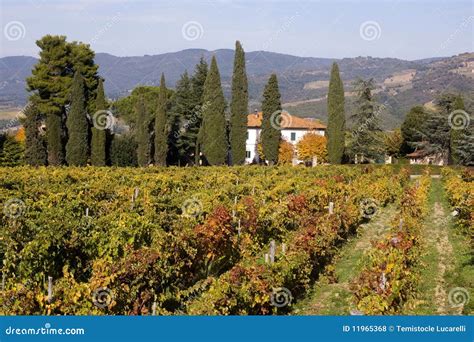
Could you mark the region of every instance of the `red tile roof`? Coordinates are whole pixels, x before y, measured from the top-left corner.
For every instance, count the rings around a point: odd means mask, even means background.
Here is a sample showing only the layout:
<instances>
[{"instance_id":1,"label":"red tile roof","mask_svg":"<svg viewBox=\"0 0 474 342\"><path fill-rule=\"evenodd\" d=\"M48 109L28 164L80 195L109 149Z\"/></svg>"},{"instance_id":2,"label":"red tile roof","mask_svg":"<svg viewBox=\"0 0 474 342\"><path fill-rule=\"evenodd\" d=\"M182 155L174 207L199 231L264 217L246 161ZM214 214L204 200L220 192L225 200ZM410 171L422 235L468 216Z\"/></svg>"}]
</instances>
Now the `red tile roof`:
<instances>
[{"instance_id":1,"label":"red tile roof","mask_svg":"<svg viewBox=\"0 0 474 342\"><path fill-rule=\"evenodd\" d=\"M297 129L320 130L325 130L327 127L323 124L317 120L297 117L292 115L285 111L283 111L279 114L280 118L274 119L279 121L282 128L285 129ZM248 115L248 122L247 126L256 128L261 127L262 117L262 111L257 113L253 113Z\"/></svg>"}]
</instances>

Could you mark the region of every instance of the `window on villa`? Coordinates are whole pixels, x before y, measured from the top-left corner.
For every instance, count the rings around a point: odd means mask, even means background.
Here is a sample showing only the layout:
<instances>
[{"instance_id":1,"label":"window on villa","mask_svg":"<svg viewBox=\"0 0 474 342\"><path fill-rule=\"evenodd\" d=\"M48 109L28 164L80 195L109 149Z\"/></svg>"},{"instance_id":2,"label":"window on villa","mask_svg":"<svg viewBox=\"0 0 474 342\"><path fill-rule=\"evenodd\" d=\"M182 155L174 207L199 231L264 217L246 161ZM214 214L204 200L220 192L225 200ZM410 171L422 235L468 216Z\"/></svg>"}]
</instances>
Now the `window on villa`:
<instances>
[{"instance_id":1,"label":"window on villa","mask_svg":"<svg viewBox=\"0 0 474 342\"><path fill-rule=\"evenodd\" d=\"M250 151L246 151L246 158L251 158L251 152Z\"/></svg>"},{"instance_id":2,"label":"window on villa","mask_svg":"<svg viewBox=\"0 0 474 342\"><path fill-rule=\"evenodd\" d=\"M249 137L249 133L247 130L246 134L246 138L248 141Z\"/></svg>"},{"instance_id":3,"label":"window on villa","mask_svg":"<svg viewBox=\"0 0 474 342\"><path fill-rule=\"evenodd\" d=\"M291 141L295 141L296 139L296 133L292 132L294 133L291 133L291 139L290 137Z\"/></svg>"}]
</instances>

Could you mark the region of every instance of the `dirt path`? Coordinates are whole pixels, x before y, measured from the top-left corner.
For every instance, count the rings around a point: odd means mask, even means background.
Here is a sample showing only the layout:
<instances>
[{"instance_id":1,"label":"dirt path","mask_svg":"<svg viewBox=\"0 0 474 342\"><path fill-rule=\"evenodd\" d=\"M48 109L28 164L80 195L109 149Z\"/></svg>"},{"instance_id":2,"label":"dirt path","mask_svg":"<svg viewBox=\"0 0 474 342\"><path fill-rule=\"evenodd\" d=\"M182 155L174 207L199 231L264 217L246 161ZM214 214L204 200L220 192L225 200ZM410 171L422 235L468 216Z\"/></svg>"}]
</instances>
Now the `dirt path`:
<instances>
[{"instance_id":1,"label":"dirt path","mask_svg":"<svg viewBox=\"0 0 474 342\"><path fill-rule=\"evenodd\" d=\"M364 253L370 246L371 241L381 236L390 229L390 225L396 214L396 209L394 205L381 210L373 217L371 221L360 226L358 236L354 237L345 244L336 258L334 262L334 273L337 279L335 283L328 281L328 277L322 276L316 283L306 298L296 305L292 314L301 315L348 315L353 306L352 301L352 293L349 288L349 285L354 276L358 274L360 270L359 262Z\"/></svg>"}]
</instances>

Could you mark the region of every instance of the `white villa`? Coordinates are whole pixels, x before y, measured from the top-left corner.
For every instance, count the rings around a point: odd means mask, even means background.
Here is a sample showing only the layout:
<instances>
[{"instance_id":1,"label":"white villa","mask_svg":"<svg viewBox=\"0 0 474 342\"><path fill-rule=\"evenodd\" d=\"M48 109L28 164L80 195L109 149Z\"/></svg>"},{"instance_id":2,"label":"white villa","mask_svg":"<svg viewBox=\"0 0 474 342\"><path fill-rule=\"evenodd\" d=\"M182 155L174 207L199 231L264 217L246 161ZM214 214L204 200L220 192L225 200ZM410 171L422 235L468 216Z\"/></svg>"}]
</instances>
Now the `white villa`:
<instances>
[{"instance_id":1,"label":"white villa","mask_svg":"<svg viewBox=\"0 0 474 342\"><path fill-rule=\"evenodd\" d=\"M280 118L279 118L281 129L282 138L295 145L306 133L310 132L324 136L325 134L326 126L318 121L313 119L302 118L290 115L287 111L283 111ZM246 163L249 164L258 160L257 145L258 147L259 138L261 130L262 116L262 112L255 111L254 113L248 115L246 148Z\"/></svg>"}]
</instances>

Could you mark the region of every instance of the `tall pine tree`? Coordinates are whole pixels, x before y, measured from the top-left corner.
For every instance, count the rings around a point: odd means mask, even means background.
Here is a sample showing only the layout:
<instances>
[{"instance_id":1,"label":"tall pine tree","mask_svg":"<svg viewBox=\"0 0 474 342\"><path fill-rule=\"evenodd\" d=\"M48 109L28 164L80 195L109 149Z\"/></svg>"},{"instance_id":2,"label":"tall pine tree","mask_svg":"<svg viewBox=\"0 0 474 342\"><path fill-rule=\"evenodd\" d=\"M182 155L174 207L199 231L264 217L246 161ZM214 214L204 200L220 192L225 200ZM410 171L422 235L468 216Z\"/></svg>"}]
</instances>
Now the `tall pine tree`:
<instances>
[{"instance_id":1,"label":"tall pine tree","mask_svg":"<svg viewBox=\"0 0 474 342\"><path fill-rule=\"evenodd\" d=\"M328 143L327 141L328 159L331 164L341 164L344 151L345 141L345 121L344 98L344 94L343 83L340 77L338 64L334 62L332 66L328 94L327 107L328 105L328 124L327 133Z\"/></svg>"},{"instance_id":2,"label":"tall pine tree","mask_svg":"<svg viewBox=\"0 0 474 342\"><path fill-rule=\"evenodd\" d=\"M281 104L280 95L277 77L274 73L270 77L263 94L262 109L263 114L262 121L261 142L264 156L270 165L278 162L279 142L280 144L281 134L280 127L278 127L279 123L278 116L281 116L282 111Z\"/></svg>"},{"instance_id":3,"label":"tall pine tree","mask_svg":"<svg viewBox=\"0 0 474 342\"><path fill-rule=\"evenodd\" d=\"M71 106L67 118L66 124L68 131L68 140L66 146L66 160L69 166L86 166L88 159L88 136L89 126L87 118L87 114L84 81L82 77L78 71L76 71L71 88Z\"/></svg>"},{"instance_id":4,"label":"tall pine tree","mask_svg":"<svg viewBox=\"0 0 474 342\"><path fill-rule=\"evenodd\" d=\"M105 127L97 127L93 126L91 129L92 136L91 139L91 164L95 166L106 166L107 156L106 152L107 146L107 133ZM105 95L103 84L103 80L100 78L97 90L97 94L95 104L95 115L98 115L98 112L107 110L108 106Z\"/></svg>"},{"instance_id":5,"label":"tall pine tree","mask_svg":"<svg viewBox=\"0 0 474 342\"><path fill-rule=\"evenodd\" d=\"M24 110L25 118L24 126L25 128L25 161L28 165L35 166L41 166L46 165L47 161L47 156L45 144L43 137L40 135L39 128L41 124L41 117L37 107L34 102L29 102Z\"/></svg>"},{"instance_id":6,"label":"tall pine tree","mask_svg":"<svg viewBox=\"0 0 474 342\"><path fill-rule=\"evenodd\" d=\"M243 164L245 162L246 150L247 121L248 109L248 83L245 65L245 54L240 42L237 40L236 44L232 85L232 100L231 104L230 133L230 144L232 155L232 163L235 165Z\"/></svg>"},{"instance_id":7,"label":"tall pine tree","mask_svg":"<svg viewBox=\"0 0 474 342\"><path fill-rule=\"evenodd\" d=\"M224 113L226 105L221 85L220 76L217 63L215 56L213 56L211 63L209 72L205 81L203 97L202 120L202 125L199 134L202 147L202 152L206 161L211 165L221 165L225 163L228 149L226 127L225 113Z\"/></svg>"},{"instance_id":8,"label":"tall pine tree","mask_svg":"<svg viewBox=\"0 0 474 342\"><path fill-rule=\"evenodd\" d=\"M354 158L359 157L363 159L375 160L381 157L384 152L382 136L380 135L381 129L379 125L379 113L377 105L372 96L372 90L375 88L374 79L365 80L359 79L354 83L357 94L357 107L356 111L351 117L354 123L351 133L350 151Z\"/></svg>"},{"instance_id":9,"label":"tall pine tree","mask_svg":"<svg viewBox=\"0 0 474 342\"><path fill-rule=\"evenodd\" d=\"M154 161L157 166L166 166L168 147L167 142L168 138L167 133L167 107L168 103L167 96L167 91L166 87L164 74L162 74L161 78L157 112L155 118L155 156Z\"/></svg>"},{"instance_id":10,"label":"tall pine tree","mask_svg":"<svg viewBox=\"0 0 474 342\"><path fill-rule=\"evenodd\" d=\"M137 120L135 129L137 130L135 134L137 142L137 157L138 165L142 167L148 166L150 162L150 141L149 122L146 110L144 101L142 97L140 97L136 104L136 114Z\"/></svg>"}]
</instances>

